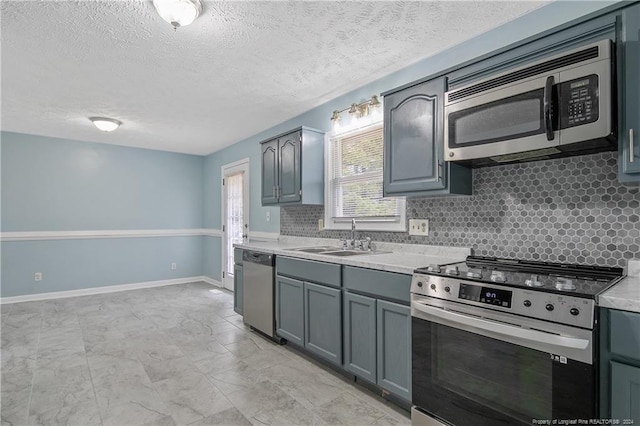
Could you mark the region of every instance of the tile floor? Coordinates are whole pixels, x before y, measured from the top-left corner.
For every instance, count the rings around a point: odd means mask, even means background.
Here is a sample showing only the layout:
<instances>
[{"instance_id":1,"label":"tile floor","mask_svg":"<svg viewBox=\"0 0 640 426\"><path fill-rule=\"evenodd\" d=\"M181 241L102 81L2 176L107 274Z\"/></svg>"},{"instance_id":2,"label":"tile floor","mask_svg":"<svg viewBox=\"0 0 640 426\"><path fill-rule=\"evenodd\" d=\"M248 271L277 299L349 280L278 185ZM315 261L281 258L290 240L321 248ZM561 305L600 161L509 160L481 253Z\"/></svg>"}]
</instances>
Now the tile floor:
<instances>
[{"instance_id":1,"label":"tile floor","mask_svg":"<svg viewBox=\"0 0 640 426\"><path fill-rule=\"evenodd\" d=\"M242 318L234 313L232 295L202 282L108 294L5 305L1 305L1 425L225 425L274 424L393 425L410 423L408 414L361 387L319 365L286 346L279 346L257 335L243 325Z\"/></svg>"}]
</instances>

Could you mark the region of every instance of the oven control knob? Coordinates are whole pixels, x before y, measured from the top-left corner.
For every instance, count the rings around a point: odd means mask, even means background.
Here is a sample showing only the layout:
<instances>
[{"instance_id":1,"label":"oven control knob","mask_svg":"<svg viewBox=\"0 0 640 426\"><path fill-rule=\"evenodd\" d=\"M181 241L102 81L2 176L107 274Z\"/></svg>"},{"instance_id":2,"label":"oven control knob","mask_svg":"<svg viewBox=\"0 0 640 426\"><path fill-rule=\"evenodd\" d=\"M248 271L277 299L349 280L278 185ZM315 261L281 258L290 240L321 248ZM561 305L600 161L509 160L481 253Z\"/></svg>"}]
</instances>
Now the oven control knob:
<instances>
[{"instance_id":1,"label":"oven control knob","mask_svg":"<svg viewBox=\"0 0 640 426\"><path fill-rule=\"evenodd\" d=\"M445 292L449 293L451 289L449 288L451 287L447 286L444 288Z\"/></svg>"},{"instance_id":2,"label":"oven control knob","mask_svg":"<svg viewBox=\"0 0 640 426\"><path fill-rule=\"evenodd\" d=\"M554 309L554 305L550 303L547 303L545 307L547 311L553 311Z\"/></svg>"},{"instance_id":3,"label":"oven control knob","mask_svg":"<svg viewBox=\"0 0 640 426\"><path fill-rule=\"evenodd\" d=\"M421 288L422 286L423 288L423 283L422 281L418 281L417 284L417 286Z\"/></svg>"},{"instance_id":4,"label":"oven control knob","mask_svg":"<svg viewBox=\"0 0 640 426\"><path fill-rule=\"evenodd\" d=\"M436 290L436 286L435 284L431 284L430 286L431 290L435 290L434 291Z\"/></svg>"},{"instance_id":5,"label":"oven control knob","mask_svg":"<svg viewBox=\"0 0 640 426\"><path fill-rule=\"evenodd\" d=\"M532 304L533 303L529 300L524 300L523 305L526 307L530 307Z\"/></svg>"},{"instance_id":6,"label":"oven control knob","mask_svg":"<svg viewBox=\"0 0 640 426\"><path fill-rule=\"evenodd\" d=\"M580 315L578 314L580 313L579 309L578 309L574 307L570 309L570 314L574 316Z\"/></svg>"}]
</instances>

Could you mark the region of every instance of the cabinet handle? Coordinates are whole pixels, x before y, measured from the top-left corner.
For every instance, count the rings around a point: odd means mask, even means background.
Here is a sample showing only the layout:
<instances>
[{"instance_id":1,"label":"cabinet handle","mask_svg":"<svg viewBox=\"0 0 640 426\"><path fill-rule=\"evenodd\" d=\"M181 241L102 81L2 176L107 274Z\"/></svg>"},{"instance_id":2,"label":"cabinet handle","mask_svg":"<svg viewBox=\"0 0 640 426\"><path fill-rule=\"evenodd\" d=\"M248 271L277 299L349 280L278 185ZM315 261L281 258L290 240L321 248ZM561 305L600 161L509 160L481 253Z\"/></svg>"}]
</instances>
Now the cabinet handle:
<instances>
[{"instance_id":1,"label":"cabinet handle","mask_svg":"<svg viewBox=\"0 0 640 426\"><path fill-rule=\"evenodd\" d=\"M280 197L280 187L278 186L276 186L276 198L279 199Z\"/></svg>"},{"instance_id":2,"label":"cabinet handle","mask_svg":"<svg viewBox=\"0 0 640 426\"><path fill-rule=\"evenodd\" d=\"M634 132L633 128L629 128L629 162L634 162Z\"/></svg>"},{"instance_id":3,"label":"cabinet handle","mask_svg":"<svg viewBox=\"0 0 640 426\"><path fill-rule=\"evenodd\" d=\"M442 170L443 166L444 166L442 161L438 161L437 166L437 180L440 181L442 180Z\"/></svg>"},{"instance_id":4,"label":"cabinet handle","mask_svg":"<svg viewBox=\"0 0 640 426\"><path fill-rule=\"evenodd\" d=\"M275 200L276 197L276 186L273 186L272 189L272 195Z\"/></svg>"}]
</instances>

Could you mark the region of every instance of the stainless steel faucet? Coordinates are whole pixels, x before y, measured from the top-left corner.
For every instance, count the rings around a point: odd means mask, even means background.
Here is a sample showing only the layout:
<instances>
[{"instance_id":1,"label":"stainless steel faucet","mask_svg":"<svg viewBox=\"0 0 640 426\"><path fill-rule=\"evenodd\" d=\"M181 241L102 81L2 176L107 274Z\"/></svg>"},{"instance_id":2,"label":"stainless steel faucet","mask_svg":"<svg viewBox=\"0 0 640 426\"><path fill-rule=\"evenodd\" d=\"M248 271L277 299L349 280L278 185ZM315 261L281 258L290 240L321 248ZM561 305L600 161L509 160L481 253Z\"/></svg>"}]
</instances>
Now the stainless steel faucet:
<instances>
[{"instance_id":1,"label":"stainless steel faucet","mask_svg":"<svg viewBox=\"0 0 640 426\"><path fill-rule=\"evenodd\" d=\"M356 241L355 237L356 233L356 222L355 218L352 218L351 227L351 247L354 248L355 248Z\"/></svg>"}]
</instances>

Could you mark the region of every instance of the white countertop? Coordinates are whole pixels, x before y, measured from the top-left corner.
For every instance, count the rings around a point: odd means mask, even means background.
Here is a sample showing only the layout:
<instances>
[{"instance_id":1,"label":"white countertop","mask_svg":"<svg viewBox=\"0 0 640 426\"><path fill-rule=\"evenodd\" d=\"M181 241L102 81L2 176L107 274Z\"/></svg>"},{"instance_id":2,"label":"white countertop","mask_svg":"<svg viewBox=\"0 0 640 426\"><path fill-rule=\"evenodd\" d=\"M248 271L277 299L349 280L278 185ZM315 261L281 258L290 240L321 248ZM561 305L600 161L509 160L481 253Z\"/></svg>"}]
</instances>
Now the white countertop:
<instances>
[{"instance_id":1,"label":"white countertop","mask_svg":"<svg viewBox=\"0 0 640 426\"><path fill-rule=\"evenodd\" d=\"M421 245L415 244L400 244L376 242L376 250L383 251L391 253L366 254L343 257L304 252L292 250L298 248L320 246L333 246L337 251L341 248L339 240L311 238L291 237L281 236L278 240L266 241L251 241L235 246L239 248L269 253L277 255L353 266L412 275L414 269L434 264L442 265L464 261L467 255L471 254L471 250L467 248Z\"/></svg>"},{"instance_id":2,"label":"white countertop","mask_svg":"<svg viewBox=\"0 0 640 426\"><path fill-rule=\"evenodd\" d=\"M598 306L640 313L640 260L630 260L628 264L627 273L627 277L602 294L598 298Z\"/></svg>"}]
</instances>

